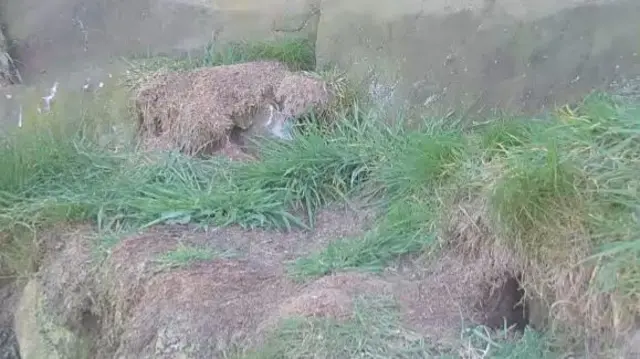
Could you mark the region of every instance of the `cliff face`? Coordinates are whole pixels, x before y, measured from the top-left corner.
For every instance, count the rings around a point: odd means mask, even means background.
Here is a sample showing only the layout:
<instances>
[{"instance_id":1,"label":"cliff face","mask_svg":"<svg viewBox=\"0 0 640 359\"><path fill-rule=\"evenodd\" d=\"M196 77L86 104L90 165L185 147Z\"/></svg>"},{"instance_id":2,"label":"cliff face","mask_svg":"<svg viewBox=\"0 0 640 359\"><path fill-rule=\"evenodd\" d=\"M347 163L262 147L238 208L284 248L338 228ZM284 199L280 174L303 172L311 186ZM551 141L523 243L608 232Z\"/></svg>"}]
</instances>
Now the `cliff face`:
<instances>
[{"instance_id":1,"label":"cliff face","mask_svg":"<svg viewBox=\"0 0 640 359\"><path fill-rule=\"evenodd\" d=\"M640 3L633 0L570 1L478 0L445 1L405 0L390 2L374 2L362 0L279 0L266 2L254 0L219 0L214 2L190 0L145 0L123 1L56 0L43 3L37 0L9 1L2 16L17 46L15 52L26 82L51 81L55 78L76 76L78 81L113 64L113 60L123 55L196 51L212 41L251 40L271 39L284 36L298 36L315 42L318 66L337 64L358 79L366 79L372 93L380 100L399 105L429 106L465 108L471 113L498 107L505 109L533 112L575 99L593 88L607 86L612 80L640 73L639 45L637 35L640 31Z\"/></svg>"}]
</instances>

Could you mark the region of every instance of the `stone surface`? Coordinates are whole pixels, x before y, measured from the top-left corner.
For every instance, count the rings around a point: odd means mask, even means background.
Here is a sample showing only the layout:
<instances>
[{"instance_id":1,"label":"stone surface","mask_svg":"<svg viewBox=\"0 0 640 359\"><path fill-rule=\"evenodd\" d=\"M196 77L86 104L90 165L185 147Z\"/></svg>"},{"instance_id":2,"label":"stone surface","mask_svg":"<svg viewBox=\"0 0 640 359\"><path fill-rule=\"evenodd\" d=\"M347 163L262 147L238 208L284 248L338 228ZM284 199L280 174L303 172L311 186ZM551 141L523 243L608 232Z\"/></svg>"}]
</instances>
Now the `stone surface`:
<instances>
[{"instance_id":1,"label":"stone surface","mask_svg":"<svg viewBox=\"0 0 640 359\"><path fill-rule=\"evenodd\" d=\"M21 59L21 68L26 83L44 79L50 82L65 73L86 71L90 67L104 67L123 56L135 54L141 55L164 53L171 54L200 49L212 41L247 40L262 40L296 32L305 37L315 34L312 5L308 0L241 1L231 0L206 1L200 0L52 0L44 2L37 0L0 0L4 9L3 16L8 28L8 34L16 43L14 51L16 57Z\"/></svg>"},{"instance_id":2,"label":"stone surface","mask_svg":"<svg viewBox=\"0 0 640 359\"><path fill-rule=\"evenodd\" d=\"M337 64L355 77L368 79L371 93L382 103L448 109L452 106L466 108L472 114L497 107L534 112L576 99L594 88L603 88L619 77L640 74L640 42L636 39L640 29L640 2L633 0L574 0L568 1L542 0L534 2L523 0L405 0L378 2L363 0L280 0L266 2L255 0L103 0L27 0L17 1L4 0L3 19L16 46L13 52L20 60L23 76L27 82L41 81L52 82L55 78L77 74L78 80L115 64L120 56L135 54L172 53L198 50L211 41L260 40L289 35L304 37L316 42L318 63L322 65Z\"/></svg>"},{"instance_id":3,"label":"stone surface","mask_svg":"<svg viewBox=\"0 0 640 359\"><path fill-rule=\"evenodd\" d=\"M83 353L86 355L86 347L81 339L64 327L42 310L43 300L43 290L37 279L33 279L26 285L19 301L15 315L15 334L18 341L22 359L54 359L81 358Z\"/></svg>"},{"instance_id":4,"label":"stone surface","mask_svg":"<svg viewBox=\"0 0 640 359\"><path fill-rule=\"evenodd\" d=\"M12 328L0 328L0 359L21 359L20 351L16 337L14 332Z\"/></svg>"},{"instance_id":5,"label":"stone surface","mask_svg":"<svg viewBox=\"0 0 640 359\"><path fill-rule=\"evenodd\" d=\"M471 113L494 107L533 112L575 99L595 87L602 87L620 75L636 74L640 71L639 42L637 37L640 32L640 2L632 0L588 1L463 0L453 1L403 0L375 5L365 0L327 0L322 3L322 15L318 26L317 47L318 64L337 63L358 78L374 74L380 81L369 89L382 101L386 98L397 104L428 105L438 103L447 106L463 104Z\"/></svg>"}]
</instances>

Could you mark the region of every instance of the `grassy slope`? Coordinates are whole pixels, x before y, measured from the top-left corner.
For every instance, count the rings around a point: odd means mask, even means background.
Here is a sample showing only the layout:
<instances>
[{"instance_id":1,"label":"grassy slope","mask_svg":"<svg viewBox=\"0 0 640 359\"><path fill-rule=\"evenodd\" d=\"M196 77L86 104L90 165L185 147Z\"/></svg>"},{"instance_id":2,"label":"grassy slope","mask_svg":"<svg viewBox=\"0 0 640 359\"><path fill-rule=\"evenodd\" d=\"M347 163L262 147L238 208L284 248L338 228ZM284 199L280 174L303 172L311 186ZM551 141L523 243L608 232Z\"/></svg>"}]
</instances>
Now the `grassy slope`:
<instances>
[{"instance_id":1,"label":"grassy slope","mask_svg":"<svg viewBox=\"0 0 640 359\"><path fill-rule=\"evenodd\" d=\"M302 208L311 214L326 203L356 194L369 196L386 209L376 228L362 238L345 238L291 265L292 275L306 277L355 268L378 270L402 254L437 249L444 239L437 236L440 217L453 197L461 192L486 195L494 223L508 241L507 245L533 262L552 269L560 262L579 265L596 263L590 288L592 295L616 295L619 314L633 313L640 290L638 256L640 145L640 112L634 104L617 102L605 95L593 95L577 109L561 111L545 120L495 120L476 128L450 128L430 119L420 130L384 126L374 112L352 107L329 133L319 128L308 128L291 143L265 142L263 159L256 163L233 163L222 160L196 160L172 152L150 161L117 136L105 137L104 133L131 119L121 105L123 96L116 90L78 108L78 99L61 100L52 115L26 114L24 127L9 139L2 140L0 152L0 270L24 275L33 245L32 230L60 221L94 221L105 234L171 221L221 225L236 224L247 227L311 226L293 215L292 208ZM363 353L361 357L430 357L434 350L417 341L361 330L379 324L392 329L381 308L376 318L358 317L353 323L303 322L298 332L283 329L260 357L298 357L311 348L322 358L341 358L348 351ZM180 63L182 68L264 58L282 59L301 69L310 66L308 54L294 42L281 47L246 47L239 52L208 52L204 60ZM494 358L540 358L545 343L531 333L515 346L495 347ZM323 339L306 340L305 334L321 331ZM330 344L339 332L341 347ZM478 334L468 340L477 344Z\"/></svg>"}]
</instances>

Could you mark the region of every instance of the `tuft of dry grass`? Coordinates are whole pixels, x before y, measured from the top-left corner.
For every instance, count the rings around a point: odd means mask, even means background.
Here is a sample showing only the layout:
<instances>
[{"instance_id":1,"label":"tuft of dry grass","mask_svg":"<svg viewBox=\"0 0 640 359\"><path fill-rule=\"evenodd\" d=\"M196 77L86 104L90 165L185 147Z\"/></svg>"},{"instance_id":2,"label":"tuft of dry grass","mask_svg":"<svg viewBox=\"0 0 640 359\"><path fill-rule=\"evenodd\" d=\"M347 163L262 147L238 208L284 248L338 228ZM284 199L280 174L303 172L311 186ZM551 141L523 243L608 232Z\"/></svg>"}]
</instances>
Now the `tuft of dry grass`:
<instances>
[{"instance_id":1,"label":"tuft of dry grass","mask_svg":"<svg viewBox=\"0 0 640 359\"><path fill-rule=\"evenodd\" d=\"M232 128L236 125L252 126L251 121L257 111L268 105L275 95L276 89L287 73L286 65L275 62L256 62L200 69L187 72L161 74L142 86L136 95L136 107L139 112L141 138L151 139L169 149L175 149L190 154L196 154L224 146L224 142Z\"/></svg>"},{"instance_id":2,"label":"tuft of dry grass","mask_svg":"<svg viewBox=\"0 0 640 359\"><path fill-rule=\"evenodd\" d=\"M237 64L260 61L275 61L286 65L290 71L312 71L315 67L315 55L313 45L306 39L284 38L277 40L258 42L234 42L222 44L209 44L197 54L191 54L178 58L166 56L143 57L124 59L130 65L126 75L123 79L123 86L135 90L142 84L146 82L156 74L189 71L200 68Z\"/></svg>"},{"instance_id":3,"label":"tuft of dry grass","mask_svg":"<svg viewBox=\"0 0 640 359\"><path fill-rule=\"evenodd\" d=\"M576 108L565 107L544 122L532 123L513 122L507 125L497 121L480 130L476 143L479 155L470 157L458 182L462 190L451 191L444 218L454 223L442 237L445 243L472 253L488 247L493 251L493 263L501 264L509 271L522 273L527 296L542 303L550 324L547 328L565 348L582 342L589 345L577 349L597 352L625 338L634 327L639 308L637 280L638 221L635 216L640 199L635 192L638 181L632 173L639 173L637 137L640 133L637 123L640 113L635 105L617 102L608 96L594 93Z\"/></svg>"}]
</instances>

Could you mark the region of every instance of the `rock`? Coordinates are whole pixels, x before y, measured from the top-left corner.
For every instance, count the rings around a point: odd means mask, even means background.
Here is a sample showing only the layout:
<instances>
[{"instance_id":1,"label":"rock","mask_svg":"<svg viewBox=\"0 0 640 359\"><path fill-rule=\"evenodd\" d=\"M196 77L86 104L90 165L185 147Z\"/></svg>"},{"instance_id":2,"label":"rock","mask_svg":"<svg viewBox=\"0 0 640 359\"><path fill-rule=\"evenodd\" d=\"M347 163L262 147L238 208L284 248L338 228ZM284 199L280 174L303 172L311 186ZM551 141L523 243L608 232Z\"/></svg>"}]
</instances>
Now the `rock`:
<instances>
[{"instance_id":1,"label":"rock","mask_svg":"<svg viewBox=\"0 0 640 359\"><path fill-rule=\"evenodd\" d=\"M145 0L88 2L83 0L7 1L3 13L10 35L17 43L15 53L21 64L25 81L52 81L56 78L105 66L118 57L136 54L171 54L200 50L212 40L217 44L241 40L262 40L291 36L308 39L316 44L317 63L321 66L337 64L356 79L365 80L369 91L379 103L399 106L409 104L419 109L446 110L451 107L466 109L465 113L474 114L498 107L513 111L538 112L559 103L572 102L594 88L603 88L619 77L640 74L637 35L640 30L640 2L633 0L578 0L567 2L548 0L529 2L522 0L462 0L452 4L445 0L405 0L373 3L367 0L279 0L266 2L255 0L222 0L211 2L188 0ZM86 78L78 75L80 84Z\"/></svg>"},{"instance_id":2,"label":"rock","mask_svg":"<svg viewBox=\"0 0 640 359\"><path fill-rule=\"evenodd\" d=\"M90 311L90 301L87 301L89 285L88 278L92 264L92 244L87 227L70 228L64 226L60 228L51 228L39 238L46 245L45 254L40 263L42 269L25 285L17 304L14 317L14 326L23 359L59 359L92 357L89 353L94 334Z\"/></svg>"},{"instance_id":3,"label":"rock","mask_svg":"<svg viewBox=\"0 0 640 359\"><path fill-rule=\"evenodd\" d=\"M640 357L640 329L638 329L630 335L626 345L623 351L624 355L624 358L628 358L631 359Z\"/></svg>"},{"instance_id":4,"label":"rock","mask_svg":"<svg viewBox=\"0 0 640 359\"><path fill-rule=\"evenodd\" d=\"M12 328L0 328L0 359L21 359L20 353L20 349L16 338L15 333Z\"/></svg>"},{"instance_id":5,"label":"rock","mask_svg":"<svg viewBox=\"0 0 640 359\"><path fill-rule=\"evenodd\" d=\"M533 2L518 0L491 1L469 0L455 2L411 0L373 3L367 0L324 0L322 4L316 47L318 66L336 63L357 79L367 79L370 92L378 101L399 105L410 104L422 109L446 110L449 106L466 109L471 114L498 107L513 111L535 112L577 99L595 87L604 87L620 74L640 74L640 62L637 35L640 31L640 2L633 0L594 1L582 0L567 2L545 0ZM442 109L433 105L441 103Z\"/></svg>"},{"instance_id":6,"label":"rock","mask_svg":"<svg viewBox=\"0 0 640 359\"><path fill-rule=\"evenodd\" d=\"M77 358L87 347L81 339L65 327L59 324L56 320L43 310L43 293L42 288L36 279L32 279L25 287L15 314L15 329L21 353L23 359L56 359Z\"/></svg>"},{"instance_id":7,"label":"rock","mask_svg":"<svg viewBox=\"0 0 640 359\"><path fill-rule=\"evenodd\" d=\"M188 0L114 0L96 1L74 0L52 0L44 3L38 0L5 1L2 17L12 38L16 42L15 55L20 61L24 81L30 83L40 81L51 82L59 79L63 84L73 80L81 87L86 75L73 76L69 73L81 73L90 68L110 67L119 57L140 54L175 54L200 51L212 41L223 43L229 41L250 40L266 40L286 36L298 37L314 41L317 13L312 0L237 1L233 0L202 1ZM72 77L67 82L63 77Z\"/></svg>"},{"instance_id":8,"label":"rock","mask_svg":"<svg viewBox=\"0 0 640 359\"><path fill-rule=\"evenodd\" d=\"M0 87L4 87L13 84L13 74L12 67L13 63L11 58L8 52L8 46L7 41L1 29L0 30Z\"/></svg>"}]
</instances>

